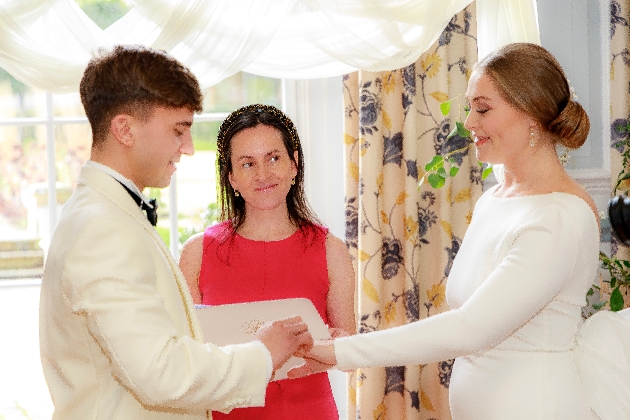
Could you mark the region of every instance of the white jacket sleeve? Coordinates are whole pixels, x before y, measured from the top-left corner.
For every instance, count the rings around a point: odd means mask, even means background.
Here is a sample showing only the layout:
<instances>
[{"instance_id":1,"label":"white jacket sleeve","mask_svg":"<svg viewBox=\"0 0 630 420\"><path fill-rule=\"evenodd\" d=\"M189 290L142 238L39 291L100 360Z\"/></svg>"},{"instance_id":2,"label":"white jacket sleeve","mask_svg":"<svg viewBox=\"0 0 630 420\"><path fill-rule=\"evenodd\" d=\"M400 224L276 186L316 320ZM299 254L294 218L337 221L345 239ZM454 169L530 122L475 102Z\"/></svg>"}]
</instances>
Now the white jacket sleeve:
<instances>
[{"instance_id":1,"label":"white jacket sleeve","mask_svg":"<svg viewBox=\"0 0 630 420\"><path fill-rule=\"evenodd\" d=\"M98 349L108 357L111 366L106 368L146 406L170 407L174 409L203 409L228 410L237 406L263 405L267 383L267 356L257 343L220 347L209 344L202 344L178 330L161 293L156 286L156 264L155 253L139 235L129 235L128 228L120 220L104 218L87 224L70 250L64 263L62 285L64 295L76 316L82 317ZM173 278L173 293L179 297Z\"/></svg>"},{"instance_id":2,"label":"white jacket sleeve","mask_svg":"<svg viewBox=\"0 0 630 420\"><path fill-rule=\"evenodd\" d=\"M580 241L578 230L570 216L560 206L544 212L534 212L516 233L506 255L475 292L460 308L395 328L335 340L335 351L339 368L346 370L364 367L376 367L431 363L470 354L496 346L540 312L562 289L565 284L571 280L576 263Z\"/></svg>"}]
</instances>

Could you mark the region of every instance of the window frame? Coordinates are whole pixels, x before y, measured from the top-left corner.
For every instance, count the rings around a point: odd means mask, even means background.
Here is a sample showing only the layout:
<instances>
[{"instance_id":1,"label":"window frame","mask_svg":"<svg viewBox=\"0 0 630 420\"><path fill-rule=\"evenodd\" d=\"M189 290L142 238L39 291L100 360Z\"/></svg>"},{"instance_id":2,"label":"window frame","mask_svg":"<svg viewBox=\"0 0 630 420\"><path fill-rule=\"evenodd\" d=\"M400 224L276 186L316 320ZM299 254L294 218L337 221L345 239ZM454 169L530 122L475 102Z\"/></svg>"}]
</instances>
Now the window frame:
<instances>
[{"instance_id":1,"label":"window frame","mask_svg":"<svg viewBox=\"0 0 630 420\"><path fill-rule=\"evenodd\" d=\"M86 116L68 117L60 117L54 115L53 93L45 92L45 111L44 116L36 117L25 117L0 119L0 127L45 126L46 139L47 185L47 199L49 204L57 202L56 186L57 182L55 129L59 126L71 124L90 125ZM168 191L169 197L169 228L170 242L169 246L171 253L176 261L179 257L179 238L177 190L177 172L175 172L171 180ZM207 122L219 122L225 119L229 114L228 112L206 112L194 115L194 123ZM48 206L48 224L47 229L49 233L48 238L51 238L57 225L59 216L57 206ZM281 78L281 99L283 110L286 110L285 82ZM46 245L43 252L47 253L48 248Z\"/></svg>"}]
</instances>

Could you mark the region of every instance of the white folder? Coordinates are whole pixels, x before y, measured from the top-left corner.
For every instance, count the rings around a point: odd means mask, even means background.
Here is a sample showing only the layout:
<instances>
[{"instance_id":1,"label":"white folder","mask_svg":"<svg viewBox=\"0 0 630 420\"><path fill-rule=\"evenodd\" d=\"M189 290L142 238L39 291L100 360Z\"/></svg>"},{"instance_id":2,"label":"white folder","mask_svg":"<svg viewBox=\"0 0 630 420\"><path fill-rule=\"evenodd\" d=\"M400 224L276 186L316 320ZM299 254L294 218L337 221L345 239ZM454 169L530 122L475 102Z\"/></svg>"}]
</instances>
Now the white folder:
<instances>
[{"instance_id":1,"label":"white folder","mask_svg":"<svg viewBox=\"0 0 630 420\"><path fill-rule=\"evenodd\" d=\"M213 306L207 305L197 305L197 314L200 320L205 340L219 346L244 343L254 340L254 335L260 326L267 321L272 321L299 315L307 325L312 336L315 340L328 339L330 335L328 329L311 301L305 298L275 300ZM286 379L288 369L303 363L302 358L292 357L275 373L274 380Z\"/></svg>"}]
</instances>

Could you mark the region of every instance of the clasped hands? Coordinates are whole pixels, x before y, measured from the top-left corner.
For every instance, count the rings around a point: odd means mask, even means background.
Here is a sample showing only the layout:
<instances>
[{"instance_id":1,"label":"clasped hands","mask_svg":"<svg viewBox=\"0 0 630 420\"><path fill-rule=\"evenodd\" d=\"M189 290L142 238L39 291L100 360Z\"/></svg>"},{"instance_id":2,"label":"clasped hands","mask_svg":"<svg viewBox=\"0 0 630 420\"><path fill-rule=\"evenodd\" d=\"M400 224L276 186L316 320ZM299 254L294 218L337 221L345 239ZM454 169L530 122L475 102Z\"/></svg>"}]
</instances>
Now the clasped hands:
<instances>
[{"instance_id":1,"label":"clasped hands","mask_svg":"<svg viewBox=\"0 0 630 420\"><path fill-rule=\"evenodd\" d=\"M274 372L285 364L291 356L303 358L306 362L289 370L287 374L289 378L297 378L325 371L333 367L337 364L334 351L333 339L342 336L347 334L340 329L330 328L332 339L314 341L307 326L298 315L290 318L265 323L254 336L262 342L271 354Z\"/></svg>"}]
</instances>

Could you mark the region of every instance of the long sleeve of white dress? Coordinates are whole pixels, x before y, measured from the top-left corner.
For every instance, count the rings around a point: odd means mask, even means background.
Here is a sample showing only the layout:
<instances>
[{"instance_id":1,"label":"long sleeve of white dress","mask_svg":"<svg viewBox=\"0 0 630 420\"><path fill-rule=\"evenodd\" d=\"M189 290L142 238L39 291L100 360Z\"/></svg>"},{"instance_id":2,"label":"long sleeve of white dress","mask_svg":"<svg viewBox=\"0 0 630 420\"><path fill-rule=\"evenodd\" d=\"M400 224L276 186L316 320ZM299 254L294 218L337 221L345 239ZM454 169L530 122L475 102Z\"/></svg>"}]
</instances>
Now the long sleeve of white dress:
<instances>
[{"instance_id":1,"label":"long sleeve of white dress","mask_svg":"<svg viewBox=\"0 0 630 420\"><path fill-rule=\"evenodd\" d=\"M527 203L523 206L508 202L505 214L501 214L499 199L485 195L475 209L473 219L453 266L448 282L458 285L452 295L465 295L456 309L392 329L347 337L335 341L335 351L339 369L354 369L362 367L379 367L429 363L471 354L497 346L535 317L571 282L583 277L585 268L593 276L597 257L580 255L580 246L586 241L597 241L590 232L597 231L595 219L589 207L579 198L563 194L557 199L545 200L544 205ZM572 209L575 205L584 207L577 213ZM583 237L585 231L589 233L589 237Z\"/></svg>"}]
</instances>

